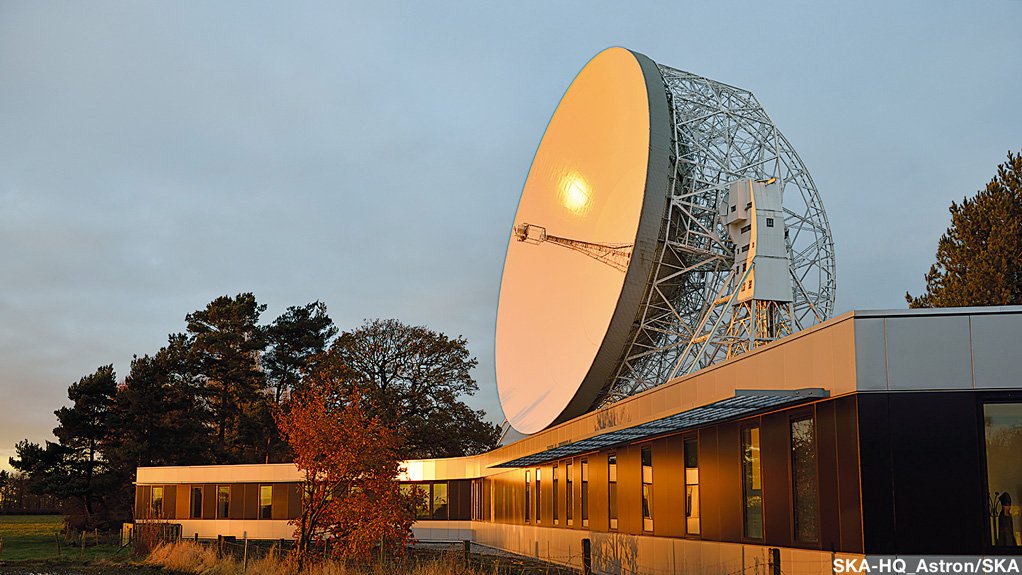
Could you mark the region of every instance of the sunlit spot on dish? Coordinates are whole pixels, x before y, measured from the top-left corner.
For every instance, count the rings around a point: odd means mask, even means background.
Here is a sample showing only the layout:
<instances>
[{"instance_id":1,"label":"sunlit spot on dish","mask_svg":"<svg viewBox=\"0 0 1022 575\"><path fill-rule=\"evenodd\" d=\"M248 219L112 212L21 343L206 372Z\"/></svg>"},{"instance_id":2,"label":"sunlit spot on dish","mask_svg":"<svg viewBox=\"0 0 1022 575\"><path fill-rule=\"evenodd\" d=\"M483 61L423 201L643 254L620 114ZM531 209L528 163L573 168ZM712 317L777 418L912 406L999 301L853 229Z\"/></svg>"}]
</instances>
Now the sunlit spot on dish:
<instances>
[{"instance_id":1,"label":"sunlit spot on dish","mask_svg":"<svg viewBox=\"0 0 1022 575\"><path fill-rule=\"evenodd\" d=\"M573 172L562 177L560 184L560 200L562 205L569 210L577 215L584 215L589 209L591 201L591 189L587 181L577 173Z\"/></svg>"}]
</instances>

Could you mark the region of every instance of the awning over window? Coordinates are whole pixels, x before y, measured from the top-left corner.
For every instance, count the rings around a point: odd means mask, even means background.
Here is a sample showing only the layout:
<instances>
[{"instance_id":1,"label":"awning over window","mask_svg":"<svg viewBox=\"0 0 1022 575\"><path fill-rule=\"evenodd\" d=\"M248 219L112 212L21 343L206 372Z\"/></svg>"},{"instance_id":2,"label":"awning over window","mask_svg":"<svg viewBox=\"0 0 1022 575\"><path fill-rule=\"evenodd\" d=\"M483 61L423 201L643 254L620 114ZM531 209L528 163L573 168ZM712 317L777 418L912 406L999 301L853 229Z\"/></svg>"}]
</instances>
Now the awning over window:
<instances>
[{"instance_id":1,"label":"awning over window","mask_svg":"<svg viewBox=\"0 0 1022 575\"><path fill-rule=\"evenodd\" d=\"M769 409L801 403L830 396L823 388L806 388L797 390L736 390L734 397L712 403L670 416L628 428L597 435L586 439L557 446L544 451L492 466L502 468L516 468L527 467L623 444L647 439L666 434L746 416Z\"/></svg>"}]
</instances>

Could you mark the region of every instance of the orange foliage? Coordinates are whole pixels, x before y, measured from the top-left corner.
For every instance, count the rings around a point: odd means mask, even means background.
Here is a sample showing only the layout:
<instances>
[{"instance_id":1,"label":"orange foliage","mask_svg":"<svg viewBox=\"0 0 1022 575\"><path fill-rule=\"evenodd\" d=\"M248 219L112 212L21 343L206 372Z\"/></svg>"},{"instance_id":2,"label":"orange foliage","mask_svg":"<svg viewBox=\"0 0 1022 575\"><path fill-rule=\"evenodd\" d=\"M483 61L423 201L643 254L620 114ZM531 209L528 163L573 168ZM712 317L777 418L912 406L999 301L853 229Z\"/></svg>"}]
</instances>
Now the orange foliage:
<instances>
[{"instance_id":1,"label":"orange foliage","mask_svg":"<svg viewBox=\"0 0 1022 575\"><path fill-rule=\"evenodd\" d=\"M296 527L297 550L300 558L306 557L317 544L328 542L334 556L349 559L365 559L382 549L391 553L402 553L406 544L411 541L411 525L414 520L413 502L400 492L398 483L400 436L379 418L371 415L372 407L361 391L340 385L342 376L335 370L322 370L305 380L303 387L277 414L278 428L293 450L296 464L304 473L302 488L302 514L292 522Z\"/></svg>"}]
</instances>

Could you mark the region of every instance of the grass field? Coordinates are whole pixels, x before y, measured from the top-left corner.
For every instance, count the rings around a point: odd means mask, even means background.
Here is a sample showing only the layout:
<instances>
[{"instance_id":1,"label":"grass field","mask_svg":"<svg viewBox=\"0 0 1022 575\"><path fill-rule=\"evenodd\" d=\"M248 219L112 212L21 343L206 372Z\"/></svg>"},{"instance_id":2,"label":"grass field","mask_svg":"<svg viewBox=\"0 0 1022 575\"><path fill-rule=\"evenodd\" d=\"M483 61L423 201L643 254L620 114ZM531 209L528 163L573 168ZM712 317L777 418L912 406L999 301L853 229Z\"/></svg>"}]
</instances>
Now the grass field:
<instances>
[{"instance_id":1,"label":"grass field","mask_svg":"<svg viewBox=\"0 0 1022 575\"><path fill-rule=\"evenodd\" d=\"M63 517L51 515L0 515L0 562L51 560L88 561L127 554L128 550L118 552L120 548L115 544L101 544L97 546L89 535L84 550L79 546L70 546L60 534L63 524Z\"/></svg>"}]
</instances>

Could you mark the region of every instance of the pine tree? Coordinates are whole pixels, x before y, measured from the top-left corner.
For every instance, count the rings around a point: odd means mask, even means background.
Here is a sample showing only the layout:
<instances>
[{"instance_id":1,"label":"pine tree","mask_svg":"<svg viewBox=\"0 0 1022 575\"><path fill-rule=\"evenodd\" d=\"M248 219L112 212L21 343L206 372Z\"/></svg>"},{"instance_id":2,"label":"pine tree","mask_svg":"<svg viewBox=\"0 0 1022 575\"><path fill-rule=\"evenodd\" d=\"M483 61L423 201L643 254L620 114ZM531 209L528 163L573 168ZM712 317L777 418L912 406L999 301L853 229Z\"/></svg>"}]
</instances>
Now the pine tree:
<instances>
[{"instance_id":1,"label":"pine tree","mask_svg":"<svg viewBox=\"0 0 1022 575\"><path fill-rule=\"evenodd\" d=\"M926 292L915 298L906 292L906 300L912 308L935 307L1022 305L1022 153L1013 154L1009 151L1007 162L998 166L996 176L972 198L963 198L961 203L953 202L950 208L951 224L939 240L936 255L936 262L926 275Z\"/></svg>"},{"instance_id":2,"label":"pine tree","mask_svg":"<svg viewBox=\"0 0 1022 575\"><path fill-rule=\"evenodd\" d=\"M222 296L209 303L205 309L188 314L186 318L193 369L202 376L204 399L210 411L215 432L214 459L220 463L261 462L266 458L268 431L272 425L267 396L264 392L265 378L259 364L259 356L265 348L265 338L262 330L257 324L260 315L267 307L258 303L252 293L243 293L234 297Z\"/></svg>"},{"instance_id":3,"label":"pine tree","mask_svg":"<svg viewBox=\"0 0 1022 575\"><path fill-rule=\"evenodd\" d=\"M263 356L262 362L268 381L274 392L275 403L279 404L287 393L293 392L301 380L302 373L312 368L315 358L326 351L331 340L338 331L328 314L325 303L317 301L301 306L291 306L264 330L268 346L267 351Z\"/></svg>"}]
</instances>

